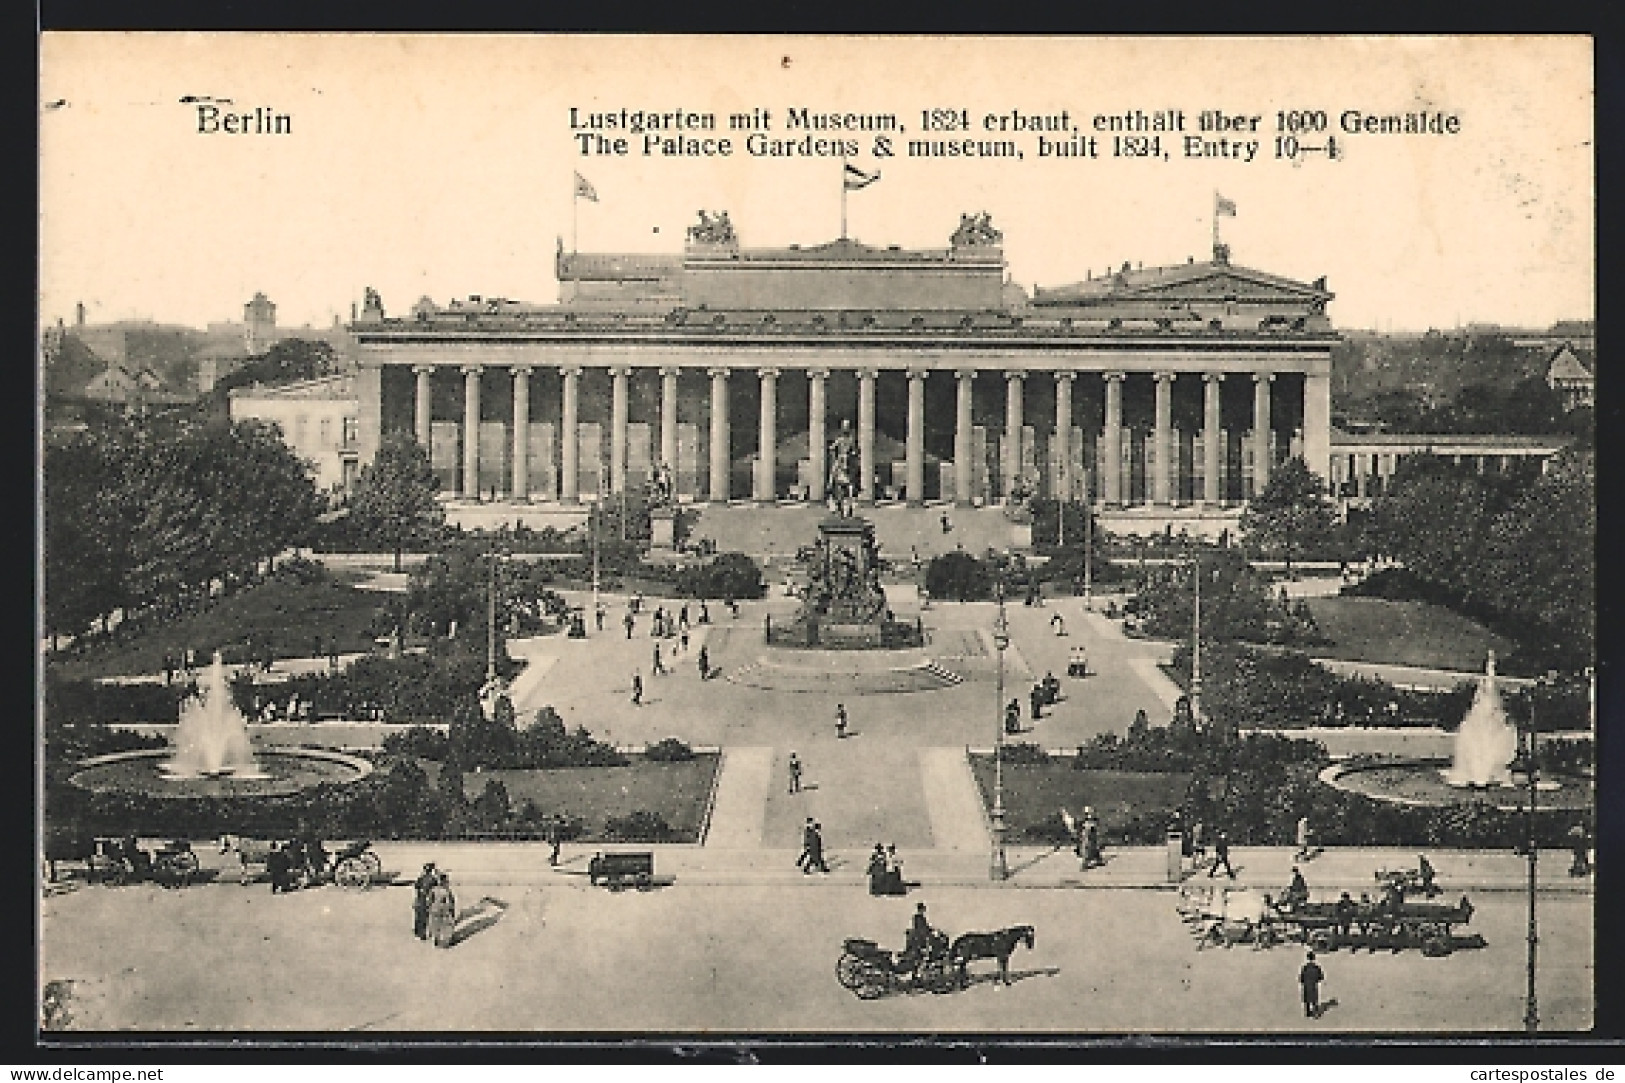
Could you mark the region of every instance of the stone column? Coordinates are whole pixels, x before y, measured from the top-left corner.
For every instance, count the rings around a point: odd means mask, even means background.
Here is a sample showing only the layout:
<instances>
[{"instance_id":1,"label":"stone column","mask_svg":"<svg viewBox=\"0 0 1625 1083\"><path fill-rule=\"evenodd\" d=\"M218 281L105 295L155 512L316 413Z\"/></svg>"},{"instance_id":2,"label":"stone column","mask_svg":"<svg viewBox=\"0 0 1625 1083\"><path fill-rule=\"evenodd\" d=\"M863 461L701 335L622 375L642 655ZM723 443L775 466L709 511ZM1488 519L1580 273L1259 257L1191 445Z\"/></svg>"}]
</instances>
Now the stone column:
<instances>
[{"instance_id":1,"label":"stone column","mask_svg":"<svg viewBox=\"0 0 1625 1083\"><path fill-rule=\"evenodd\" d=\"M579 435L578 410L580 367L566 367L561 369L562 381L560 481L560 498L563 503L573 504L578 502L579 470Z\"/></svg>"},{"instance_id":2,"label":"stone column","mask_svg":"<svg viewBox=\"0 0 1625 1083\"><path fill-rule=\"evenodd\" d=\"M1024 373L1017 371L1007 371L1005 375L1007 382L1005 431L1004 495L1007 499L1021 473L1021 441L1024 424L1023 415L1023 405Z\"/></svg>"},{"instance_id":3,"label":"stone column","mask_svg":"<svg viewBox=\"0 0 1625 1083\"><path fill-rule=\"evenodd\" d=\"M431 385L432 366L422 365L414 367L415 379L415 396L414 429L416 441L427 453L431 443L432 396Z\"/></svg>"},{"instance_id":4,"label":"stone column","mask_svg":"<svg viewBox=\"0 0 1625 1083\"><path fill-rule=\"evenodd\" d=\"M1074 494L1071 457L1072 393L1075 374L1071 372L1058 372L1054 374L1056 397L1055 433L1053 439L1056 444L1056 473L1053 481L1057 497L1063 501L1070 501Z\"/></svg>"},{"instance_id":5,"label":"stone column","mask_svg":"<svg viewBox=\"0 0 1625 1083\"><path fill-rule=\"evenodd\" d=\"M956 373L957 386L954 455L955 501L963 507L971 504L974 481L973 456L973 392L974 370L961 370Z\"/></svg>"},{"instance_id":6,"label":"stone column","mask_svg":"<svg viewBox=\"0 0 1625 1083\"><path fill-rule=\"evenodd\" d=\"M1167 505L1171 503L1172 493L1172 481L1175 474L1170 461L1171 435L1171 392L1174 375L1169 372L1154 373L1155 384L1154 457L1151 502L1155 505Z\"/></svg>"},{"instance_id":7,"label":"stone column","mask_svg":"<svg viewBox=\"0 0 1625 1083\"><path fill-rule=\"evenodd\" d=\"M1372 457L1357 453L1351 456L1353 470L1355 477L1355 495L1362 498L1368 495L1368 475L1372 461Z\"/></svg>"},{"instance_id":8,"label":"stone column","mask_svg":"<svg viewBox=\"0 0 1625 1083\"><path fill-rule=\"evenodd\" d=\"M809 432L808 443L809 465L809 500L820 504L827 498L826 487L827 464L826 459L827 425L826 381L829 371L824 369L809 369L807 373L809 384Z\"/></svg>"},{"instance_id":9,"label":"stone column","mask_svg":"<svg viewBox=\"0 0 1625 1083\"><path fill-rule=\"evenodd\" d=\"M1104 502L1108 505L1120 505L1122 501L1121 439L1122 389L1126 374L1122 372L1108 372L1104 374L1105 384L1105 398L1103 432L1105 447L1101 462L1105 480L1102 489Z\"/></svg>"},{"instance_id":10,"label":"stone column","mask_svg":"<svg viewBox=\"0 0 1625 1083\"><path fill-rule=\"evenodd\" d=\"M1254 389L1255 393L1253 427L1254 445L1254 494L1262 493L1269 482L1271 445L1270 435L1270 384L1274 377L1267 373L1254 373Z\"/></svg>"},{"instance_id":11,"label":"stone column","mask_svg":"<svg viewBox=\"0 0 1625 1083\"><path fill-rule=\"evenodd\" d=\"M907 503L917 506L924 502L925 482L925 386L927 371L912 368L908 373L907 424L905 444L905 481Z\"/></svg>"},{"instance_id":12,"label":"stone column","mask_svg":"<svg viewBox=\"0 0 1625 1083\"><path fill-rule=\"evenodd\" d=\"M730 466L728 400L728 371L725 367L708 369L711 380L710 473L711 500L725 503L729 497L729 470Z\"/></svg>"},{"instance_id":13,"label":"stone column","mask_svg":"<svg viewBox=\"0 0 1625 1083\"><path fill-rule=\"evenodd\" d=\"M776 497L776 398L778 369L765 368L758 370L760 382L760 398L758 462L754 478L754 489L753 498L760 501L773 501Z\"/></svg>"},{"instance_id":14,"label":"stone column","mask_svg":"<svg viewBox=\"0 0 1625 1083\"><path fill-rule=\"evenodd\" d=\"M528 383L531 371L530 367L520 366L513 369L513 468L512 497L517 501L529 500L528 477L529 391Z\"/></svg>"},{"instance_id":15,"label":"stone column","mask_svg":"<svg viewBox=\"0 0 1625 1083\"><path fill-rule=\"evenodd\" d=\"M875 497L874 483L875 465L875 391L877 370L867 369L859 372L858 436L860 481L858 499L871 503Z\"/></svg>"},{"instance_id":16,"label":"stone column","mask_svg":"<svg viewBox=\"0 0 1625 1083\"><path fill-rule=\"evenodd\" d=\"M1331 455L1330 432L1330 374L1309 373L1305 376L1303 410L1303 454L1309 470L1324 479L1328 471Z\"/></svg>"},{"instance_id":17,"label":"stone column","mask_svg":"<svg viewBox=\"0 0 1625 1083\"><path fill-rule=\"evenodd\" d=\"M679 369L674 367L662 367L661 371L661 413L660 462L670 470L675 481L678 453L678 381Z\"/></svg>"},{"instance_id":18,"label":"stone column","mask_svg":"<svg viewBox=\"0 0 1625 1083\"><path fill-rule=\"evenodd\" d=\"M1208 372L1203 374L1204 386L1204 426L1203 430L1204 458L1203 503L1216 505L1222 502L1220 459L1222 455L1221 438L1221 394L1223 373Z\"/></svg>"},{"instance_id":19,"label":"stone column","mask_svg":"<svg viewBox=\"0 0 1625 1083\"><path fill-rule=\"evenodd\" d=\"M478 467L478 446L480 411L480 382L482 370L481 366L465 366L462 370L465 377L465 394L463 436L463 495L477 499L479 494Z\"/></svg>"},{"instance_id":20,"label":"stone column","mask_svg":"<svg viewBox=\"0 0 1625 1083\"><path fill-rule=\"evenodd\" d=\"M610 491L615 494L624 491L626 480L628 410L628 380L630 369L623 367L617 367L610 370L612 381L610 478Z\"/></svg>"}]
</instances>

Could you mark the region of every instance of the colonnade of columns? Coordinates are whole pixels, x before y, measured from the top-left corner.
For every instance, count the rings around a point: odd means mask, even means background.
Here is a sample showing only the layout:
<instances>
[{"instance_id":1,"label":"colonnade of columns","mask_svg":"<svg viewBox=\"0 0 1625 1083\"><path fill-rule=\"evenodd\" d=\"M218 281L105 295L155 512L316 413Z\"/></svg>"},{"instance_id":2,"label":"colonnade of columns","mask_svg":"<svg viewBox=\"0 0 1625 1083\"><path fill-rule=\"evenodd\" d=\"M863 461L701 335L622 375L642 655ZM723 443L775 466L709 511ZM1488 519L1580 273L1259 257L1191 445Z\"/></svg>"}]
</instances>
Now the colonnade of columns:
<instances>
[{"instance_id":1,"label":"colonnade of columns","mask_svg":"<svg viewBox=\"0 0 1625 1083\"><path fill-rule=\"evenodd\" d=\"M1155 397L1146 493L1149 504L1168 505L1177 499L1178 468L1172 419L1174 371L1154 371ZM1109 505L1124 504L1122 442L1124 371L1104 371L1103 429L1093 498ZM710 378L709 499L722 502L730 498L729 378L744 369L715 367L706 370ZM580 366L563 366L561 374L559 500L570 504L579 500L579 470ZM929 369L907 368L907 401L904 474L907 496L917 502L926 490L926 385ZM757 368L760 389L757 466L752 481L752 498L766 501L775 497L779 368ZM955 499L966 503L973 490L973 385L980 371L962 368L948 373L956 382L952 476ZM825 500L829 368L805 368L809 411L807 497L815 502ZM1202 372L1203 392L1202 426L1198 444L1205 465L1196 503L1220 504L1221 411L1220 390L1226 372ZM1023 446L1025 381L1044 377L1043 371L1005 371L1005 437L1000 469L1005 494L1014 491L1024 478ZM1048 372L1056 387L1052 451L1054 491L1075 493L1072 392L1077 369ZM875 500L877 368L857 369L858 500ZM530 365L510 366L513 385L511 493L518 500L530 499ZM610 444L608 492L621 493L627 484L630 366L610 366ZM460 492L479 493L481 365L464 365ZM1270 426L1272 373L1231 373L1232 378L1252 380L1252 487L1255 492L1267 485L1273 448ZM659 457L668 466L678 460L678 367L660 368ZM433 366L415 365L414 431L420 444L430 446ZM1313 393L1305 391L1306 454L1318 435L1310 430Z\"/></svg>"}]
</instances>

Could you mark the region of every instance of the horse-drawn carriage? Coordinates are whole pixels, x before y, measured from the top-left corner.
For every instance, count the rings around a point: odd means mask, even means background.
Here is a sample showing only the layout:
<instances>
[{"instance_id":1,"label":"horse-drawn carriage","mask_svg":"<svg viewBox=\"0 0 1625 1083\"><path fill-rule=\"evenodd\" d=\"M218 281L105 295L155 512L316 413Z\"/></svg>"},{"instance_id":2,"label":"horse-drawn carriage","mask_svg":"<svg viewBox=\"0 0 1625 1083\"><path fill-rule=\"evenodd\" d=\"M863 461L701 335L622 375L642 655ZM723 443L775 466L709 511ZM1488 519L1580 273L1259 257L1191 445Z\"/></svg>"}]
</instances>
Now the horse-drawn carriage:
<instances>
[{"instance_id":1,"label":"horse-drawn carriage","mask_svg":"<svg viewBox=\"0 0 1625 1083\"><path fill-rule=\"evenodd\" d=\"M1217 886L1205 888L1189 886L1182 891L1178 908L1197 940L1197 949L1246 943L1257 949L1288 943L1305 944L1317 951L1328 952L1340 948L1399 951L1417 947L1430 957L1448 954L1458 947L1482 945L1482 938L1458 938L1454 928L1468 924L1475 909L1465 895L1458 902L1404 901L1402 894L1392 892L1383 900L1306 901L1293 904L1275 902L1269 895Z\"/></svg>"},{"instance_id":2,"label":"horse-drawn carriage","mask_svg":"<svg viewBox=\"0 0 1625 1083\"><path fill-rule=\"evenodd\" d=\"M220 854L235 854L240 864L239 882L246 886L263 874L268 874L271 852L280 845L290 856L289 873L293 886L315 886L325 883L334 883L345 888L367 888L382 875L382 861L366 839L349 843L332 855L314 853L315 847L296 840L281 842L276 840L245 838L229 834L219 837Z\"/></svg>"},{"instance_id":3,"label":"horse-drawn carriage","mask_svg":"<svg viewBox=\"0 0 1625 1083\"><path fill-rule=\"evenodd\" d=\"M915 956L883 949L875 941L851 937L844 941L844 950L837 963L836 976L841 985L851 990L861 999L873 999L898 990L921 990L939 993L951 991L957 983L949 955L950 942L946 934L932 931L924 951Z\"/></svg>"},{"instance_id":4,"label":"horse-drawn carriage","mask_svg":"<svg viewBox=\"0 0 1625 1083\"><path fill-rule=\"evenodd\" d=\"M1036 934L1032 926L1020 925L993 932L967 932L950 941L948 935L932 928L919 953L892 952L880 947L874 940L847 938L836 968L837 981L863 999L873 999L897 990L942 993L964 988L969 984L968 963L981 959L997 960L1001 983L1010 985L1009 960L1018 944L1033 949Z\"/></svg>"},{"instance_id":5,"label":"horse-drawn carriage","mask_svg":"<svg viewBox=\"0 0 1625 1083\"><path fill-rule=\"evenodd\" d=\"M116 886L151 881L166 887L183 887L195 881L200 868L199 860L187 840L169 840L152 852L140 848L134 836L117 837L92 835L73 828L55 828L45 831L45 850L47 880L55 882L60 864L70 862L82 865L88 881Z\"/></svg>"}]
</instances>

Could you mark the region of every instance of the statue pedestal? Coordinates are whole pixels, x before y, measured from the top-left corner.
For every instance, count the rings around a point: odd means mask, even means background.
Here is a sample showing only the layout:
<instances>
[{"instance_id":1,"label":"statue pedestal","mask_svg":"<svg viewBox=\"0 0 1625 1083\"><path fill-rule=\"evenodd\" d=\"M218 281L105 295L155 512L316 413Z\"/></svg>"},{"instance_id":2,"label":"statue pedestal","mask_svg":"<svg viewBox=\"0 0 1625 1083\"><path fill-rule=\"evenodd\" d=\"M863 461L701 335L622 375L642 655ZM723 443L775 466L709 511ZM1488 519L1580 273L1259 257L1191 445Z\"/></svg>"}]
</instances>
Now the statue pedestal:
<instances>
[{"instance_id":1,"label":"statue pedestal","mask_svg":"<svg viewBox=\"0 0 1625 1083\"><path fill-rule=\"evenodd\" d=\"M656 549L669 550L675 548L675 511L669 508L658 508L650 512L651 528L651 546Z\"/></svg>"}]
</instances>

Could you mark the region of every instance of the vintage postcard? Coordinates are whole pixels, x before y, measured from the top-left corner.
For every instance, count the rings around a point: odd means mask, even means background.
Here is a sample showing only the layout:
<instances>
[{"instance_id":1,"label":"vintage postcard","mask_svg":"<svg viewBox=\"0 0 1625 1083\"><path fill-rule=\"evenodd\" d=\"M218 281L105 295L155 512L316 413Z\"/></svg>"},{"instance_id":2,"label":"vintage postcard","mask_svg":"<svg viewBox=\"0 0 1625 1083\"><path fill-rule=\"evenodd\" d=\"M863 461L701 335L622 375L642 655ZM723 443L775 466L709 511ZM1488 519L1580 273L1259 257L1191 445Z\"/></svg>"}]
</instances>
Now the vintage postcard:
<instances>
[{"instance_id":1,"label":"vintage postcard","mask_svg":"<svg viewBox=\"0 0 1625 1083\"><path fill-rule=\"evenodd\" d=\"M1584 1034L1593 1027L1595 213L1592 44L1587 38L1053 38L45 33L41 48L41 163L40 1025L47 1040L113 1033L582 1034Z\"/></svg>"}]
</instances>

